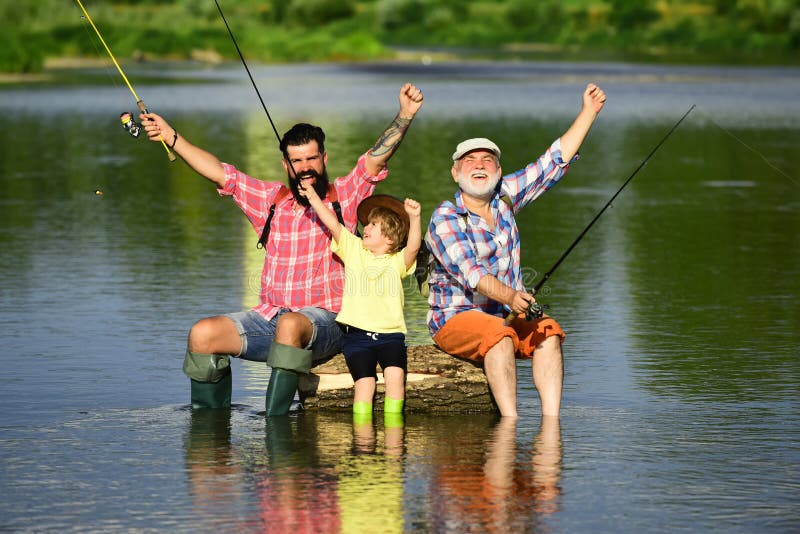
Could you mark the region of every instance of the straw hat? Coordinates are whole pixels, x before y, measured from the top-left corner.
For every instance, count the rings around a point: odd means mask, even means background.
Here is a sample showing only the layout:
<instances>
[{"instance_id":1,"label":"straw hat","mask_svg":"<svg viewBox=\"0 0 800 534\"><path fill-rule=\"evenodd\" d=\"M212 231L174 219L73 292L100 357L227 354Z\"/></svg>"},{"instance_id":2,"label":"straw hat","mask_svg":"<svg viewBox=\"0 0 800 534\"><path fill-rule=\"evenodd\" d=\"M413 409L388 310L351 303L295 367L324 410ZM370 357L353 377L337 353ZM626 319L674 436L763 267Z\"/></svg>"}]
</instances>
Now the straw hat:
<instances>
[{"instance_id":1,"label":"straw hat","mask_svg":"<svg viewBox=\"0 0 800 534\"><path fill-rule=\"evenodd\" d=\"M357 209L357 216L362 225L366 226L369 222L368 217L373 208L380 207L387 208L395 213L399 216L405 227L407 233L410 226L409 216L405 211L404 202L398 198L391 195L383 194L375 194L364 199L359 205Z\"/></svg>"}]
</instances>

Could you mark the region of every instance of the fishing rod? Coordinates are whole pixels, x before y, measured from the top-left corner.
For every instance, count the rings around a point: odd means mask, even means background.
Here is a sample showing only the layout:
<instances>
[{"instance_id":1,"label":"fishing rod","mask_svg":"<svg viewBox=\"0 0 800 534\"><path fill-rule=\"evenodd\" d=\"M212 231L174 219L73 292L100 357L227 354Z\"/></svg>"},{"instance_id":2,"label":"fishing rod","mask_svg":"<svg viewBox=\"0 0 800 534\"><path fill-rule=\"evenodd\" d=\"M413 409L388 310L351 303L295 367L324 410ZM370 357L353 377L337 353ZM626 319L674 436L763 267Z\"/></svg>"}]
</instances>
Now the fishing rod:
<instances>
[{"instance_id":1,"label":"fishing rod","mask_svg":"<svg viewBox=\"0 0 800 534\"><path fill-rule=\"evenodd\" d=\"M236 39L224 14L218 1L214 0L216 6L234 45L264 111L266 115L277 140L279 149L290 170L292 176L297 177L297 173L288 154L288 148L281 151L281 137L267 108L262 97ZM275 209L275 204L273 204L260 237L257 247L261 248L266 246L266 240L269 234L270 223ZM334 209L339 213L338 202L334 201Z\"/></svg>"},{"instance_id":2,"label":"fishing rod","mask_svg":"<svg viewBox=\"0 0 800 534\"><path fill-rule=\"evenodd\" d=\"M281 141L281 137L278 131L266 106L238 44L218 1L214 0L216 6L219 12L244 67L267 117L280 146ZM287 154L283 154L293 174L297 175Z\"/></svg>"},{"instance_id":3,"label":"fishing rod","mask_svg":"<svg viewBox=\"0 0 800 534\"><path fill-rule=\"evenodd\" d=\"M83 5L80 0L75 0L83 12L85 17L91 25L130 91L136 100L137 105L142 113L149 113L144 103L136 93L124 72L117 61L88 12ZM140 127L135 121L132 115L127 112L123 112L120 116L123 126L133 137L137 137L140 133ZM167 154L170 161L175 161L176 157L167 145L164 139L159 134L159 139Z\"/></svg>"},{"instance_id":4,"label":"fishing rod","mask_svg":"<svg viewBox=\"0 0 800 534\"><path fill-rule=\"evenodd\" d=\"M622 191L633 179L637 174L647 163L656 152L678 127L696 106L693 104L685 114L679 119L639 165L622 185L595 216L554 264L543 276L541 280L533 287L532 294L535 295L576 246L608 208ZM526 313L526 320L542 317L544 305L532 300ZM505 323L508 325L518 315L513 312L507 316Z\"/></svg>"}]
</instances>

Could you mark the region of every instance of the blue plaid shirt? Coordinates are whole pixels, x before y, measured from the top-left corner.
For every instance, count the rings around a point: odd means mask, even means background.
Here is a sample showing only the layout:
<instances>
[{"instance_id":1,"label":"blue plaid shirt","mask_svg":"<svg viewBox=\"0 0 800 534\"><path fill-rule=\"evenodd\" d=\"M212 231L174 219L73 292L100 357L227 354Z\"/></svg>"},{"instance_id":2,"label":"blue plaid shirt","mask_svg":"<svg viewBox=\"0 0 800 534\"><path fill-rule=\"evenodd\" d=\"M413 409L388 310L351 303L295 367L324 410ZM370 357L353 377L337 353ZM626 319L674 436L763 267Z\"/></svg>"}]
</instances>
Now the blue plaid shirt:
<instances>
[{"instance_id":1,"label":"blue plaid shirt","mask_svg":"<svg viewBox=\"0 0 800 534\"><path fill-rule=\"evenodd\" d=\"M430 278L429 310L427 319L432 336L453 316L466 310L479 309L496 316L503 316L508 311L504 304L489 299L475 290L479 281L485 275L493 275L500 281L517 290L524 290L520 265L520 235L513 214L532 202L559 181L571 162L578 160L578 154L568 164L562 160L559 137L538 160L518 171L502 177L490 205L496 226L492 229L481 217L467 210L463 202L461 190L456 191L454 202L445 200L434 210L425 239L434 264ZM512 206L501 200L501 196L508 196Z\"/></svg>"}]
</instances>

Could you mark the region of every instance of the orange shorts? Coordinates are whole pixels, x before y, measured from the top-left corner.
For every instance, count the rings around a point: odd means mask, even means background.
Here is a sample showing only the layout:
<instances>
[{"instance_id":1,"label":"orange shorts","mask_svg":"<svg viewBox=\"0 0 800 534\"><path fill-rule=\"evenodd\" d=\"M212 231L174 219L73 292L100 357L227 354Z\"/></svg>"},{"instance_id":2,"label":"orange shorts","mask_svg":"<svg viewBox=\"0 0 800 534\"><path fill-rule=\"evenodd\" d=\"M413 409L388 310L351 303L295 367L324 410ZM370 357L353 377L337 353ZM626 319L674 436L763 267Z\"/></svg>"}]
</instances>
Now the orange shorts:
<instances>
[{"instance_id":1,"label":"orange shorts","mask_svg":"<svg viewBox=\"0 0 800 534\"><path fill-rule=\"evenodd\" d=\"M504 319L491 315L479 310L472 310L460 313L449 319L433 338L436 345L442 350L454 356L476 362L482 362L487 352L505 337L510 337L514 345L517 358L530 359L537 346L550 336L557 335L564 341L565 335L558 322L546 315L537 320L527 321L524 316L515 318L509 326L504 325Z\"/></svg>"}]
</instances>

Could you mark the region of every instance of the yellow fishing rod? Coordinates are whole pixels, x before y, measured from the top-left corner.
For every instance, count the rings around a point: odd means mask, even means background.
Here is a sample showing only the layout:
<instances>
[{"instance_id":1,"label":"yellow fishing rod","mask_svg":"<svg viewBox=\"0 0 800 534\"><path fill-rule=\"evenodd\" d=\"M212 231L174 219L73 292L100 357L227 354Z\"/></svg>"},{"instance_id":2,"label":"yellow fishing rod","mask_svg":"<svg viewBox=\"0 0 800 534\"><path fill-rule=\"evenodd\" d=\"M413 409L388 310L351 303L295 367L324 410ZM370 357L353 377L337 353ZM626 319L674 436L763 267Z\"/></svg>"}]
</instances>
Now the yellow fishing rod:
<instances>
[{"instance_id":1,"label":"yellow fishing rod","mask_svg":"<svg viewBox=\"0 0 800 534\"><path fill-rule=\"evenodd\" d=\"M138 96L132 86L127 77L115 58L92 19L80 0L75 0L83 12L86 18L94 30L98 37L135 99L138 107L144 113L149 113L144 103ZM139 127L136 123L130 113L122 113L120 117L125 129L135 137L139 136ZM159 136L162 145L167 153L170 161L175 161L176 157L167 145L163 138Z\"/></svg>"}]
</instances>

